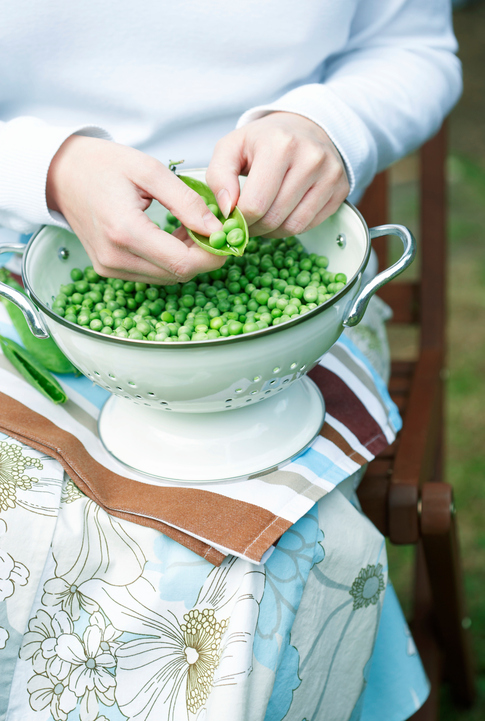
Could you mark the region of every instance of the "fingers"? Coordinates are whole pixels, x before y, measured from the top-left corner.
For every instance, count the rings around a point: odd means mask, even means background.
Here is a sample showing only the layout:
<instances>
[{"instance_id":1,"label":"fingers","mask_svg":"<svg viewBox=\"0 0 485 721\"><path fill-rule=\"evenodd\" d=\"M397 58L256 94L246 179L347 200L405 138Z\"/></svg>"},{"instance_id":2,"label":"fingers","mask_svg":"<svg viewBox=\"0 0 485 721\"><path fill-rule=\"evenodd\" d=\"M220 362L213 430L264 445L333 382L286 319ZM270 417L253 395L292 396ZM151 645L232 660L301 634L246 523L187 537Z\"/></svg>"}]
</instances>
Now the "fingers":
<instances>
[{"instance_id":1,"label":"fingers","mask_svg":"<svg viewBox=\"0 0 485 721\"><path fill-rule=\"evenodd\" d=\"M348 194L348 184L344 175L334 181L326 177L324 181L315 184L307 191L301 200L278 227L266 232L263 227L259 234L268 237L279 238L303 233L321 223L328 217L336 212Z\"/></svg>"},{"instance_id":2,"label":"fingers","mask_svg":"<svg viewBox=\"0 0 485 721\"><path fill-rule=\"evenodd\" d=\"M164 206L180 220L183 225L205 236L209 236L211 233L222 229L222 224L208 209L204 201L195 191L190 188L171 171L157 161L153 161L150 165L150 172L142 174L141 178L136 180L141 183L140 187Z\"/></svg>"},{"instance_id":3,"label":"fingers","mask_svg":"<svg viewBox=\"0 0 485 721\"><path fill-rule=\"evenodd\" d=\"M239 198L240 189L238 176L244 172L246 161L244 154L244 135L236 131L222 138L216 145L206 175L206 181L216 197L219 207L226 218L234 208Z\"/></svg>"},{"instance_id":4,"label":"fingers","mask_svg":"<svg viewBox=\"0 0 485 721\"><path fill-rule=\"evenodd\" d=\"M95 253L91 254L94 269L101 275L107 277L117 277L128 280L142 280L152 283L170 284L188 281L200 272L209 272L221 267L225 261L225 257L216 256L205 251L195 244L186 242L182 239L161 230L140 210L125 216L125 222L122 228L112 228L106 242L98 245Z\"/></svg>"},{"instance_id":5,"label":"fingers","mask_svg":"<svg viewBox=\"0 0 485 721\"><path fill-rule=\"evenodd\" d=\"M216 147L208 179L214 191L235 181L237 171L248 174L237 204L247 221L252 236L283 237L299 233L314 226L318 217L320 223L338 208L350 191L344 164L338 151L322 128L307 118L290 113L279 112L268 115L226 136Z\"/></svg>"}]
</instances>

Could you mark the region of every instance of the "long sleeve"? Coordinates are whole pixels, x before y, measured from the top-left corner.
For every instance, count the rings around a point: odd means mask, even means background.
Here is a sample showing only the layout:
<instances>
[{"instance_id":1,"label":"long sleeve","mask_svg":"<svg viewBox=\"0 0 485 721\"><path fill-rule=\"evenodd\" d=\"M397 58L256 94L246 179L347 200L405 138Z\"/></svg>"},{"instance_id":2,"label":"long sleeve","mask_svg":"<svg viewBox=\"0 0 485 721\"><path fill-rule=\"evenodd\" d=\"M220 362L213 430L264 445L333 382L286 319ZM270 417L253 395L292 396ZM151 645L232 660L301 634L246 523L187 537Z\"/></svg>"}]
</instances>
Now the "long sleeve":
<instances>
[{"instance_id":1,"label":"long sleeve","mask_svg":"<svg viewBox=\"0 0 485 721\"><path fill-rule=\"evenodd\" d=\"M39 225L48 224L69 228L63 216L47 208L45 188L48 170L53 157L64 141L74 133L82 135L110 139L109 134L95 126L78 126L70 127L54 126L34 117L19 117L7 122L0 122L0 225L22 233L32 233Z\"/></svg>"},{"instance_id":2,"label":"long sleeve","mask_svg":"<svg viewBox=\"0 0 485 721\"><path fill-rule=\"evenodd\" d=\"M455 55L457 45L452 28L451 6L448 0L366 0L360 0L350 28L348 42L343 52L328 58L324 66L321 83L302 85L291 90L273 103L253 108L242 115L238 122L238 128L272 111L289 111L308 117L324 129L337 147L346 165L351 185L351 197L358 197L377 172L417 147L436 132L444 118L459 98L462 86L460 62Z\"/></svg>"}]
</instances>

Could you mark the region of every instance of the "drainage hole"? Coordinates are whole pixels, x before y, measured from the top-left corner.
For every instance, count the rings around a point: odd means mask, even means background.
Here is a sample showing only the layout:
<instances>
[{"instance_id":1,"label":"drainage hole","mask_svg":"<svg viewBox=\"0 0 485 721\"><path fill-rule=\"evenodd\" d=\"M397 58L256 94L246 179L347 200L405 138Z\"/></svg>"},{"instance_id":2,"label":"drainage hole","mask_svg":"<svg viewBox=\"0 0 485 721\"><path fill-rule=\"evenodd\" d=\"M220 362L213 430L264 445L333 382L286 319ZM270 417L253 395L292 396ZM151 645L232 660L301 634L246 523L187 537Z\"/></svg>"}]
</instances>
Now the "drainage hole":
<instances>
[{"instance_id":1,"label":"drainage hole","mask_svg":"<svg viewBox=\"0 0 485 721\"><path fill-rule=\"evenodd\" d=\"M230 399L226 399L225 403L226 402L227 403L231 403L233 400L231 397Z\"/></svg>"},{"instance_id":2,"label":"drainage hole","mask_svg":"<svg viewBox=\"0 0 485 721\"><path fill-rule=\"evenodd\" d=\"M114 374L110 373L108 375L111 379L115 380L116 378Z\"/></svg>"},{"instance_id":3,"label":"drainage hole","mask_svg":"<svg viewBox=\"0 0 485 721\"><path fill-rule=\"evenodd\" d=\"M273 370L273 373L277 373L281 370L280 367L276 366Z\"/></svg>"},{"instance_id":4,"label":"drainage hole","mask_svg":"<svg viewBox=\"0 0 485 721\"><path fill-rule=\"evenodd\" d=\"M94 374L99 377L100 377L100 373L96 371L94 371Z\"/></svg>"},{"instance_id":5,"label":"drainage hole","mask_svg":"<svg viewBox=\"0 0 485 721\"><path fill-rule=\"evenodd\" d=\"M260 381L262 377L260 375L256 375L253 379L254 382L256 382Z\"/></svg>"},{"instance_id":6,"label":"drainage hole","mask_svg":"<svg viewBox=\"0 0 485 721\"><path fill-rule=\"evenodd\" d=\"M306 368L306 365L302 365L299 370L302 371Z\"/></svg>"},{"instance_id":7,"label":"drainage hole","mask_svg":"<svg viewBox=\"0 0 485 721\"><path fill-rule=\"evenodd\" d=\"M168 404L168 403L164 401L160 401L160 405L167 406Z\"/></svg>"},{"instance_id":8,"label":"drainage hole","mask_svg":"<svg viewBox=\"0 0 485 721\"><path fill-rule=\"evenodd\" d=\"M285 384L289 382L289 379L284 379L283 382L283 384Z\"/></svg>"},{"instance_id":9,"label":"drainage hole","mask_svg":"<svg viewBox=\"0 0 485 721\"><path fill-rule=\"evenodd\" d=\"M147 395L153 397L155 396L155 393L151 392L148 392Z\"/></svg>"},{"instance_id":10,"label":"drainage hole","mask_svg":"<svg viewBox=\"0 0 485 721\"><path fill-rule=\"evenodd\" d=\"M123 389L123 388L118 386L117 388L116 386L117 390L118 390L122 391Z\"/></svg>"},{"instance_id":11,"label":"drainage hole","mask_svg":"<svg viewBox=\"0 0 485 721\"><path fill-rule=\"evenodd\" d=\"M272 379L274 380L271 380L269 384L272 385L274 385L276 383L276 379Z\"/></svg>"},{"instance_id":12,"label":"drainage hole","mask_svg":"<svg viewBox=\"0 0 485 721\"><path fill-rule=\"evenodd\" d=\"M256 390L254 390L250 392L252 393L250 394L254 395L258 393L258 391Z\"/></svg>"},{"instance_id":13,"label":"drainage hole","mask_svg":"<svg viewBox=\"0 0 485 721\"><path fill-rule=\"evenodd\" d=\"M131 381L128 381L128 385L133 386L131 387L136 387L136 386L135 382Z\"/></svg>"},{"instance_id":14,"label":"drainage hole","mask_svg":"<svg viewBox=\"0 0 485 721\"><path fill-rule=\"evenodd\" d=\"M297 367L297 363L295 362L294 362L290 365L290 369L293 369Z\"/></svg>"}]
</instances>

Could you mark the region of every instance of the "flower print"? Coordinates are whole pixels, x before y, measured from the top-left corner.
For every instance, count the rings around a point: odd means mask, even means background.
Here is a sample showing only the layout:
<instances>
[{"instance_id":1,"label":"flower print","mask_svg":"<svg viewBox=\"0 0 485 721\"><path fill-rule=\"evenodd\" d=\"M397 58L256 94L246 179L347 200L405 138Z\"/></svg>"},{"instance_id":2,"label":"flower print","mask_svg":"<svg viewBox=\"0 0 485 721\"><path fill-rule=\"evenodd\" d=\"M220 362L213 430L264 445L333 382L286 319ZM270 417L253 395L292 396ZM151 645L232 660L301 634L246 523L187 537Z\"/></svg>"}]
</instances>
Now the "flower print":
<instances>
[{"instance_id":1,"label":"flower print","mask_svg":"<svg viewBox=\"0 0 485 721\"><path fill-rule=\"evenodd\" d=\"M46 606L59 606L75 620L79 620L81 607L90 615L100 608L87 591L86 583L96 579L102 579L109 584L120 585L130 584L141 575L145 562L145 558L140 547L127 533L122 523L110 516L92 501L87 501L83 513L83 526L81 547L75 549L72 555L64 547L58 552L54 546L53 552L56 562L55 576L45 582L42 604ZM72 512L77 520L77 511ZM70 510L66 510L67 517Z\"/></svg>"},{"instance_id":2,"label":"flower print","mask_svg":"<svg viewBox=\"0 0 485 721\"><path fill-rule=\"evenodd\" d=\"M122 644L116 640L123 632L115 628L110 622L106 623L105 618L101 612L96 612L90 616L90 624L98 626L101 630L102 634L102 639L100 643L100 646L102 650L112 653L114 655L115 650Z\"/></svg>"},{"instance_id":3,"label":"flower print","mask_svg":"<svg viewBox=\"0 0 485 721\"><path fill-rule=\"evenodd\" d=\"M68 504L85 497L85 496L77 487L72 480L66 475L66 481L63 487L61 494L61 502Z\"/></svg>"},{"instance_id":4,"label":"flower print","mask_svg":"<svg viewBox=\"0 0 485 721\"><path fill-rule=\"evenodd\" d=\"M28 630L24 636L20 654L22 661L31 659L34 671L39 674L46 673L51 677L62 680L66 678L71 668L70 664L59 658L56 652L57 639L62 635L72 633L73 625L69 616L63 611L59 611L52 616L43 609L39 609L35 617L31 618L28 625Z\"/></svg>"},{"instance_id":5,"label":"flower print","mask_svg":"<svg viewBox=\"0 0 485 721\"><path fill-rule=\"evenodd\" d=\"M7 630L3 627L0 627L0 649L6 648L5 647L7 642L9 638L9 634Z\"/></svg>"},{"instance_id":6,"label":"flower print","mask_svg":"<svg viewBox=\"0 0 485 721\"><path fill-rule=\"evenodd\" d=\"M22 586L28 584L29 571L22 563L16 562L7 552L0 549L0 602L1 602L12 596L15 590L15 584Z\"/></svg>"},{"instance_id":7,"label":"flower print","mask_svg":"<svg viewBox=\"0 0 485 721\"><path fill-rule=\"evenodd\" d=\"M81 608L91 614L98 610L98 604L83 594L76 583L71 583L63 578L54 577L46 581L44 585L44 593L42 597L42 601L43 605L54 607L60 605L63 611L67 612L71 618L75 620L79 619Z\"/></svg>"},{"instance_id":8,"label":"flower print","mask_svg":"<svg viewBox=\"0 0 485 721\"><path fill-rule=\"evenodd\" d=\"M17 489L28 490L32 487L32 484L37 482L37 478L27 476L24 472L26 468L35 468L42 470L43 466L39 459L26 456L23 455L22 446L4 441L0 441L0 509L6 511L16 506L16 495Z\"/></svg>"},{"instance_id":9,"label":"flower print","mask_svg":"<svg viewBox=\"0 0 485 721\"><path fill-rule=\"evenodd\" d=\"M96 596L105 615L119 628L132 635L132 639L122 643L116 651L116 701L122 713L130 719L141 721L172 721L185 718L190 714L199 716L209 697L221 696L219 703L223 704L228 685L241 686L248 680L252 665L252 640L257 621L259 604L264 588L264 571L240 559L229 558L218 568L213 568L200 589L194 608L187 612L183 601L169 602L161 598L156 589L142 577L128 588L114 587L95 581L89 582L89 587L96 585L98 589Z\"/></svg>"},{"instance_id":10,"label":"flower print","mask_svg":"<svg viewBox=\"0 0 485 721\"><path fill-rule=\"evenodd\" d=\"M362 568L357 577L354 581L349 592L354 599L353 610L368 606L372 604L376 605L382 592L385 588L383 568L382 564L373 565L369 564L366 568Z\"/></svg>"},{"instance_id":11,"label":"flower print","mask_svg":"<svg viewBox=\"0 0 485 721\"><path fill-rule=\"evenodd\" d=\"M29 679L27 686L27 690L30 695L30 702L31 708L35 711L41 711L48 707L52 716L55 721L67 721L68 714L74 709L77 703L77 699L74 693L62 682L58 680L42 674L38 674Z\"/></svg>"},{"instance_id":12,"label":"flower print","mask_svg":"<svg viewBox=\"0 0 485 721\"><path fill-rule=\"evenodd\" d=\"M90 692L88 700L92 702L93 698L92 691L107 705L112 705L114 701L114 688L116 681L113 675L107 670L116 666L116 660L112 654L102 648L103 636L102 629L96 625L88 625L84 632L82 641L77 634L64 634L59 637L56 646L56 652L61 659L72 665L69 680L69 688L79 697L85 696L86 692Z\"/></svg>"},{"instance_id":13,"label":"flower print","mask_svg":"<svg viewBox=\"0 0 485 721\"><path fill-rule=\"evenodd\" d=\"M215 670L220 660L220 653L221 639L228 625L228 620L217 621L213 609L195 609L184 615L184 623L179 626L183 632L184 648L184 654L188 665L186 691L187 707L193 714L200 708L210 694Z\"/></svg>"}]
</instances>

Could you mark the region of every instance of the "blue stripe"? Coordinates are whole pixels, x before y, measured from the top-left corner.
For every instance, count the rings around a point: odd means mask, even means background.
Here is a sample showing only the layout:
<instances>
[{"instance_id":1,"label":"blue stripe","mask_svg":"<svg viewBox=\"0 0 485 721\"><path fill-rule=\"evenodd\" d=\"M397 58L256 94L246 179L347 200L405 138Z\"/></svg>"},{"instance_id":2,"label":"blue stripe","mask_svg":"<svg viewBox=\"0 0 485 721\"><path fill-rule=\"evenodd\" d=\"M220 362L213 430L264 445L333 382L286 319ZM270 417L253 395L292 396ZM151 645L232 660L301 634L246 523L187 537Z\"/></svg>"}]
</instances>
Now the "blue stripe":
<instances>
[{"instance_id":1,"label":"blue stripe","mask_svg":"<svg viewBox=\"0 0 485 721\"><path fill-rule=\"evenodd\" d=\"M348 471L343 470L327 457L310 447L301 455L294 459L295 463L305 466L321 478L336 485L350 476Z\"/></svg>"},{"instance_id":2,"label":"blue stripe","mask_svg":"<svg viewBox=\"0 0 485 721\"><path fill-rule=\"evenodd\" d=\"M383 401L389 412L389 420L395 430L398 431L402 428L402 421L397 407L390 397L387 387L384 381L374 368L367 358L347 336L341 335L337 343L345 346L353 356L362 362L369 371L372 377L374 383Z\"/></svg>"}]
</instances>

